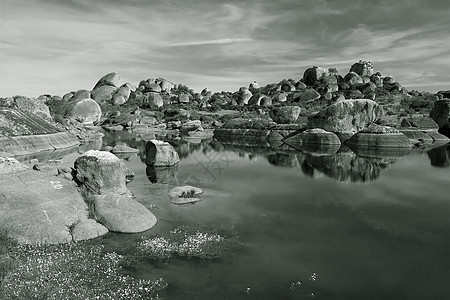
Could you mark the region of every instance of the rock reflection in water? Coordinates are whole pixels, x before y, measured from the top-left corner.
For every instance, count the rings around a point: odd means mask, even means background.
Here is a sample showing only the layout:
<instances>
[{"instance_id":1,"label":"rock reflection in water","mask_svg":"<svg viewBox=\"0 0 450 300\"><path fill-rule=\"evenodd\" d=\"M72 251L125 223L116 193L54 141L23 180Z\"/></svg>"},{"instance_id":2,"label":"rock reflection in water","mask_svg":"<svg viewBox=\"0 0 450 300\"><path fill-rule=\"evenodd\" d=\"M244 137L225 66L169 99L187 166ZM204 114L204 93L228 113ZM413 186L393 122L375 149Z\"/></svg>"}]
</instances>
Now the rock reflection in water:
<instances>
[{"instance_id":1,"label":"rock reflection in water","mask_svg":"<svg viewBox=\"0 0 450 300\"><path fill-rule=\"evenodd\" d=\"M446 168L450 167L450 144L448 144L443 146L429 150L427 154L430 160L430 164L434 167L441 168Z\"/></svg>"},{"instance_id":2,"label":"rock reflection in water","mask_svg":"<svg viewBox=\"0 0 450 300\"><path fill-rule=\"evenodd\" d=\"M291 154L280 153L277 153L273 154L269 154L267 158L269 163L275 166L281 167L294 168L298 168L300 167L300 163L297 157L297 155Z\"/></svg>"},{"instance_id":3,"label":"rock reflection in water","mask_svg":"<svg viewBox=\"0 0 450 300\"><path fill-rule=\"evenodd\" d=\"M386 169L391 164L395 163L397 159L393 158L361 157L350 151L345 152L340 152L333 155L315 156L316 155L307 154L304 162L302 165L302 170L306 169L307 175L311 174L311 168L315 169L327 176L340 181L363 182L374 181L380 177L382 170ZM310 168L303 167L304 164L309 165Z\"/></svg>"},{"instance_id":4,"label":"rock reflection in water","mask_svg":"<svg viewBox=\"0 0 450 300\"><path fill-rule=\"evenodd\" d=\"M152 183L170 184L176 180L176 176L178 168L178 163L177 165L170 167L156 167L148 165L147 164L146 171L146 175L149 181Z\"/></svg>"}]
</instances>

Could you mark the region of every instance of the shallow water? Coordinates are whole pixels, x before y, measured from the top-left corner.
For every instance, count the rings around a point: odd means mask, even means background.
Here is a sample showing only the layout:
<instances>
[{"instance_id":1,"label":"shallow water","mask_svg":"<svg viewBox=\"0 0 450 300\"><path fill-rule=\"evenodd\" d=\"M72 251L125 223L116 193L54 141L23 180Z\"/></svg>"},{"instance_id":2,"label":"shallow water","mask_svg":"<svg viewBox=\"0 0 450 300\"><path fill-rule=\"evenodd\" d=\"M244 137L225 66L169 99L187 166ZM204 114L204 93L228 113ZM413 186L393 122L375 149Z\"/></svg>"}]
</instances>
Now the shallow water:
<instances>
[{"instance_id":1,"label":"shallow water","mask_svg":"<svg viewBox=\"0 0 450 300\"><path fill-rule=\"evenodd\" d=\"M106 245L108 250L126 253L142 236L148 237L167 232L178 225L198 223L232 225L246 247L238 254L216 261L172 259L165 263L144 263L125 271L138 278L164 277L169 284L165 297L169 299L448 299L450 292L450 218L450 147L446 146L430 151L416 151L406 156L394 158L359 157L348 149L341 149L338 154L330 155L305 154L292 148L284 148L278 154L275 150L247 147L225 147L214 141L205 141L200 144L179 141L174 143L182 159L176 172L156 170L157 180L138 155L127 158L126 163L136 174L134 181L128 185L138 201L147 206L157 217L159 222L152 230L139 234L109 234L95 241ZM196 205L178 206L170 203L167 194L168 188L188 184L203 188L205 192ZM144 141L125 133L117 133L104 136L103 144L113 146L120 143L143 149Z\"/></svg>"}]
</instances>

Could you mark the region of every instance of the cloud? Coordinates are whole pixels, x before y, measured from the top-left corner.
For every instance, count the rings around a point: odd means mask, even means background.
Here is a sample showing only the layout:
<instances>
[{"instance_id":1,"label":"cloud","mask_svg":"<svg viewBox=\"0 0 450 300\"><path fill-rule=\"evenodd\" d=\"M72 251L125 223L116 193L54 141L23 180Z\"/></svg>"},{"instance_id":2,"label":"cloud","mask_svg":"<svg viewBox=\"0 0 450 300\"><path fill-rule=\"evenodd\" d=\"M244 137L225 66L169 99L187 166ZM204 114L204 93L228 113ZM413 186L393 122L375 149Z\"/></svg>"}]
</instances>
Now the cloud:
<instances>
[{"instance_id":1,"label":"cloud","mask_svg":"<svg viewBox=\"0 0 450 300\"><path fill-rule=\"evenodd\" d=\"M446 15L450 8L448 1L433 1L405 0L391 1L281 0L277 1L261 0L238 1L200 0L189 2L178 0L153 1L139 0L120 1L116 0L78 1L39 0L35 1L3 0L0 4L0 96L19 94L34 96L44 93L61 94L73 89L90 88L105 74L116 70L125 79L135 84L148 77L165 77L172 81L186 84L197 90L206 86L213 90L235 89L254 80L264 84L279 81L284 78L300 78L306 68L315 65L337 68L345 74L352 63L361 59L371 60L380 72L392 75L404 85L438 86L450 82L444 63L450 60L449 43L450 22Z\"/></svg>"},{"instance_id":2,"label":"cloud","mask_svg":"<svg viewBox=\"0 0 450 300\"><path fill-rule=\"evenodd\" d=\"M223 39L212 40L198 41L192 41L188 42L172 43L165 46L172 46L170 47L177 46L200 46L205 45L224 44L237 43L244 42L248 42L252 40L248 38L227 38Z\"/></svg>"}]
</instances>

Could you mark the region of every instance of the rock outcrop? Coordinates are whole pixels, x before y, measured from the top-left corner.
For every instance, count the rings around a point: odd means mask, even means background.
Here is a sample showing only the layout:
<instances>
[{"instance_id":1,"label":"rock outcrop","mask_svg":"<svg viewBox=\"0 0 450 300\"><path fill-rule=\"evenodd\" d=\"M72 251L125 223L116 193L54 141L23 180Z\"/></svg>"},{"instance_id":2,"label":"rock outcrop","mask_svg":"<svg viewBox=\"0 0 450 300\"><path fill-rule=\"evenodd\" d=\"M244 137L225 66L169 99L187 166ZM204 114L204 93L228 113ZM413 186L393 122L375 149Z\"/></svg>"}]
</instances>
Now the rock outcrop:
<instances>
[{"instance_id":1,"label":"rock outcrop","mask_svg":"<svg viewBox=\"0 0 450 300\"><path fill-rule=\"evenodd\" d=\"M450 137L450 102L449 98L444 100L439 100L434 103L434 106L430 112L430 117L438 124L440 131L441 132L447 136Z\"/></svg>"},{"instance_id":2,"label":"rock outcrop","mask_svg":"<svg viewBox=\"0 0 450 300\"><path fill-rule=\"evenodd\" d=\"M341 100L327 107L316 114L309 117L307 125L308 128L321 128L327 131L338 133L353 134L365 128L371 124L381 119L383 115L383 109L375 101L364 99L357 99L353 100Z\"/></svg>"},{"instance_id":3,"label":"rock outcrop","mask_svg":"<svg viewBox=\"0 0 450 300\"><path fill-rule=\"evenodd\" d=\"M88 207L78 191L74 182L29 168L23 165L19 168L17 161L14 168L16 171L0 174L0 181L1 191L0 198L0 228L5 228L9 236L20 243L29 244L57 244L94 238L109 232L106 228L88 217ZM0 165L7 163L11 166L11 159L0 159Z\"/></svg>"},{"instance_id":4,"label":"rock outcrop","mask_svg":"<svg viewBox=\"0 0 450 300\"><path fill-rule=\"evenodd\" d=\"M297 120L300 114L301 110L301 108L297 106L284 106L280 107L277 107L273 109L269 112L270 117L277 123L280 124L288 124L295 123Z\"/></svg>"},{"instance_id":5,"label":"rock outcrop","mask_svg":"<svg viewBox=\"0 0 450 300\"><path fill-rule=\"evenodd\" d=\"M130 192L126 186L126 182L127 166L111 152L91 150L78 157L74 164L76 172L76 179L85 189L85 200L88 204L90 213L96 221L102 224L111 231L129 233L145 231L153 227L157 221L155 216L141 204L133 199Z\"/></svg>"}]
</instances>

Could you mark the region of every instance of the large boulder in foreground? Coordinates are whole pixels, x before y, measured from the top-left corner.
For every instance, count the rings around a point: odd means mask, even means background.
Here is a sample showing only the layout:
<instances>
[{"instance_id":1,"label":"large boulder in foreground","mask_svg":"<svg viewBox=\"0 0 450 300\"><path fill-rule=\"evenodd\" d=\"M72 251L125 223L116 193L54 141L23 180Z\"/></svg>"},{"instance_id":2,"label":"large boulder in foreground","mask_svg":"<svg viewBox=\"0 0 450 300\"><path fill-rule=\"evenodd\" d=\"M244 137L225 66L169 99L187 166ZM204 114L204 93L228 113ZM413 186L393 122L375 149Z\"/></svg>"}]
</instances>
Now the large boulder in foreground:
<instances>
[{"instance_id":1,"label":"large boulder in foreground","mask_svg":"<svg viewBox=\"0 0 450 300\"><path fill-rule=\"evenodd\" d=\"M77 173L75 178L80 182L93 194L106 194L110 193L117 194L125 194L127 190L125 183L125 173L127 169L126 165L116 156L110 152L93 150L89 150L77 158L74 163L74 167Z\"/></svg>"},{"instance_id":2,"label":"large boulder in foreground","mask_svg":"<svg viewBox=\"0 0 450 300\"><path fill-rule=\"evenodd\" d=\"M149 166L158 167L171 166L176 165L179 161L179 156L177 152L172 145L166 142L157 140L151 140L146 143L145 152L146 155L145 159L145 163Z\"/></svg>"},{"instance_id":3,"label":"large boulder in foreground","mask_svg":"<svg viewBox=\"0 0 450 300\"><path fill-rule=\"evenodd\" d=\"M93 205L95 208L95 213L98 218L99 222L103 224L110 232L133 233L145 231L155 226L157 222L156 217L144 206L127 195L111 194L104 195L93 195Z\"/></svg>"},{"instance_id":4,"label":"large boulder in foreground","mask_svg":"<svg viewBox=\"0 0 450 300\"><path fill-rule=\"evenodd\" d=\"M288 124L295 123L300 115L301 109L299 106L281 106L283 107L279 107L272 109L269 113L270 116L276 123L281 124Z\"/></svg>"},{"instance_id":5,"label":"large boulder in foreground","mask_svg":"<svg viewBox=\"0 0 450 300\"><path fill-rule=\"evenodd\" d=\"M147 230L153 227L157 221L155 216L147 209L143 205L132 199L131 193L126 187L126 182L127 168L123 162L113 154L111 152L91 150L78 157L74 164L77 173L76 178L86 191L85 199L89 206L90 214L100 223L111 231L127 233L140 232Z\"/></svg>"},{"instance_id":6,"label":"large boulder in foreground","mask_svg":"<svg viewBox=\"0 0 450 300\"><path fill-rule=\"evenodd\" d=\"M10 237L22 244L57 244L94 238L109 232L106 228L88 217L88 207L78 191L74 182L29 168L23 165L20 169L17 165L20 163L15 162L14 171L0 174L0 184L1 188L0 199L0 228L5 229ZM0 166L4 163L11 164L11 159L0 160Z\"/></svg>"},{"instance_id":7,"label":"large boulder in foreground","mask_svg":"<svg viewBox=\"0 0 450 300\"><path fill-rule=\"evenodd\" d=\"M325 108L318 113L309 117L307 125L308 128L321 128L327 131L338 133L353 134L367 127L376 121L381 119L383 115L383 109L374 101L366 99L357 99L353 100L341 100Z\"/></svg>"},{"instance_id":8,"label":"large boulder in foreground","mask_svg":"<svg viewBox=\"0 0 450 300\"><path fill-rule=\"evenodd\" d=\"M102 111L98 103L92 99L86 98L88 99L81 99L73 101L69 101L65 107L64 116L68 118L72 118L84 123L94 123L99 121L102 115Z\"/></svg>"}]
</instances>

